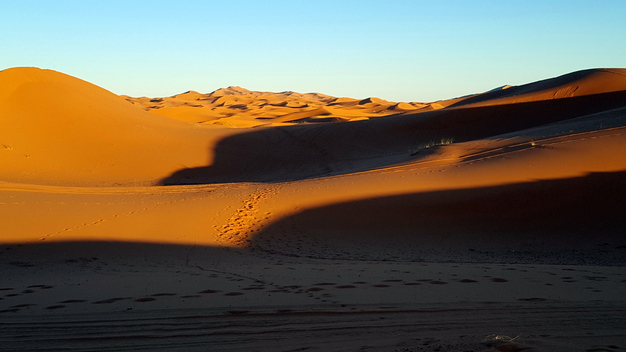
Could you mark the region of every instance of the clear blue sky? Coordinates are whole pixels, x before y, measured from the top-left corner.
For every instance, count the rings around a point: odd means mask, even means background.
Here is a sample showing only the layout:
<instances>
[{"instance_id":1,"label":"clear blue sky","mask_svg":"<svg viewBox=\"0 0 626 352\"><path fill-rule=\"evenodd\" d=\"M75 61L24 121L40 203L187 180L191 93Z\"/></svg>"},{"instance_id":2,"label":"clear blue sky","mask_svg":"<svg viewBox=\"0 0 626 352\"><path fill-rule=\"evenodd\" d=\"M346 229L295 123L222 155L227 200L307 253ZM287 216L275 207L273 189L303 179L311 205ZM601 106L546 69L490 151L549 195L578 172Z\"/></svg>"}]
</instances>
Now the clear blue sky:
<instances>
[{"instance_id":1,"label":"clear blue sky","mask_svg":"<svg viewBox=\"0 0 626 352\"><path fill-rule=\"evenodd\" d=\"M156 97L174 95L191 89L206 93L225 86L237 85L253 90L315 92L359 98L373 96L396 101L433 101L484 91L506 84L521 84L586 68L601 67L626 67L626 0L565 0L369 1L298 1L192 1L134 1L130 0L56 1L3 0L0 6L0 69L18 66L33 66L57 70L86 80L119 94Z\"/></svg>"}]
</instances>

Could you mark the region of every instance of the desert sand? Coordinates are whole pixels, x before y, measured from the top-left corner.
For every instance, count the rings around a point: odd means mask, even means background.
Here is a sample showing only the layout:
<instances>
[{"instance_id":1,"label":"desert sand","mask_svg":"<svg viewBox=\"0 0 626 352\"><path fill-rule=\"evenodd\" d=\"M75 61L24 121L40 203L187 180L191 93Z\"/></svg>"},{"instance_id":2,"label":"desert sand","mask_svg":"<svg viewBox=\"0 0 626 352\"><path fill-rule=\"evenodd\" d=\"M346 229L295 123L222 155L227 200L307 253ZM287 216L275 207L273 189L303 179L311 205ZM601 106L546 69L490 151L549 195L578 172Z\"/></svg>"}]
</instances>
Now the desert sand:
<instances>
[{"instance_id":1,"label":"desert sand","mask_svg":"<svg viewBox=\"0 0 626 352\"><path fill-rule=\"evenodd\" d=\"M170 97L120 97L93 84L59 72L34 68L11 68L0 72L0 351L579 351L625 351L626 345L626 69L589 69L519 86L504 86L487 92L435 102L392 102L372 97L356 99L312 93L250 91L240 87L223 88L207 94L191 91Z\"/></svg>"}]
</instances>

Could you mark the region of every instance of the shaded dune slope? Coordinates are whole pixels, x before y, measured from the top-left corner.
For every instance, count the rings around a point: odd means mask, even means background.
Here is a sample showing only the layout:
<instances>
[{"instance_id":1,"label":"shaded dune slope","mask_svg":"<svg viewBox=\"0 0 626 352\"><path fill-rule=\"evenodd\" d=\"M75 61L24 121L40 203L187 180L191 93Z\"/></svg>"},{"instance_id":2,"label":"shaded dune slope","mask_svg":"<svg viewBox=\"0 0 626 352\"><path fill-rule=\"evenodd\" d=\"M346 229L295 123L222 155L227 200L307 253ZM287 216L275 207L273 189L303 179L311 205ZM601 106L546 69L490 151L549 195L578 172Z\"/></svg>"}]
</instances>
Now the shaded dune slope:
<instances>
[{"instance_id":1,"label":"shaded dune slope","mask_svg":"<svg viewBox=\"0 0 626 352\"><path fill-rule=\"evenodd\" d=\"M626 90L553 100L467 108L453 108L391 117L384 119L352 122L347 124L290 126L259 129L225 138L216 145L214 164L204 167L181 170L164 179L162 184L183 184L225 182L271 182L292 180L366 170L418 159L426 153L417 154L426 147L447 141L462 142L487 138L494 138L501 134L512 133L535 127L584 117L623 107L626 101ZM569 133L570 128L562 125L562 130L554 133Z\"/></svg>"},{"instance_id":2,"label":"shaded dune slope","mask_svg":"<svg viewBox=\"0 0 626 352\"><path fill-rule=\"evenodd\" d=\"M626 171L594 173L576 177L514 183L505 185L425 192L372 198L339 203L308 209L270 225L254 237L249 245L253 248L289 256L333 259L451 262L527 263L603 265L626 265L626 219L623 208L623 200L626 196Z\"/></svg>"}]
</instances>

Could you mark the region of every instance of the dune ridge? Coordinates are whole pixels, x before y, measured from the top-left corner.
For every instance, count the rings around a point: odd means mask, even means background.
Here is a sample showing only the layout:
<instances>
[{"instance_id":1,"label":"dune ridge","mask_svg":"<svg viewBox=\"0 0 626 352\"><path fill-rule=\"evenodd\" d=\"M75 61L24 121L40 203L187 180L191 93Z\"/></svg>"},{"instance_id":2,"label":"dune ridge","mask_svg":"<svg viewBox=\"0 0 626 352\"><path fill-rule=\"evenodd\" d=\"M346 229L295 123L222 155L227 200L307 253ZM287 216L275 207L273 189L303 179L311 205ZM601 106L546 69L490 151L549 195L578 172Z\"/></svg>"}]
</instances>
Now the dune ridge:
<instances>
[{"instance_id":1,"label":"dune ridge","mask_svg":"<svg viewBox=\"0 0 626 352\"><path fill-rule=\"evenodd\" d=\"M507 89L500 89L469 97L461 101L454 104L454 106L463 106L470 105L474 106L515 103L564 98L595 94L618 91L624 90L624 76L626 76L626 69L590 69L574 72L553 78L518 86L505 86Z\"/></svg>"},{"instance_id":2,"label":"dune ridge","mask_svg":"<svg viewBox=\"0 0 626 352\"><path fill-rule=\"evenodd\" d=\"M156 114L185 121L231 127L251 127L275 125L285 125L312 122L337 122L359 120L385 116L401 112L427 108L429 104L413 103L395 103L376 98L357 99L347 98L339 98L317 93L300 93L288 91L279 93L251 91L244 88L231 86L206 94L190 91L170 97L158 98L135 98L123 96L128 101Z\"/></svg>"}]
</instances>

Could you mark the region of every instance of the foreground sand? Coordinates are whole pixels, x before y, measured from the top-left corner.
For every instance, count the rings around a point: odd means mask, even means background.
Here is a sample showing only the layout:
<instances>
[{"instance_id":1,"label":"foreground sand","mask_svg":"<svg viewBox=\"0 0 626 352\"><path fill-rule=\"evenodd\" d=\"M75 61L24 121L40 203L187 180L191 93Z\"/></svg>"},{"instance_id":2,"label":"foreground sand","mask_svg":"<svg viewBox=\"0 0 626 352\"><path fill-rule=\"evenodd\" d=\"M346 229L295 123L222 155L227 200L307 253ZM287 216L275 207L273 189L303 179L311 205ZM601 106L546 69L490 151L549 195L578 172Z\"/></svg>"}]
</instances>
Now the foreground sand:
<instances>
[{"instance_id":1,"label":"foreground sand","mask_svg":"<svg viewBox=\"0 0 626 352\"><path fill-rule=\"evenodd\" d=\"M49 245L10 247L1 254L10 262L3 265L3 306L1 332L3 350L71 350L298 351L484 351L497 342L490 335L510 336L519 344L546 351L613 350L610 346L624 346L625 339L623 330L626 286L623 267L527 264L374 262L283 257L232 249L123 243L58 243Z\"/></svg>"},{"instance_id":2,"label":"foreground sand","mask_svg":"<svg viewBox=\"0 0 626 352\"><path fill-rule=\"evenodd\" d=\"M614 351L626 348L623 317L626 310L626 218L623 207L626 190L626 69L588 70L522 86L433 103L393 103L374 98L358 100L314 94L252 92L236 87L205 94L191 92L165 99L119 97L86 82L52 71L25 68L0 71L0 114L4 128L0 132L0 271L0 350L325 351Z\"/></svg>"}]
</instances>

